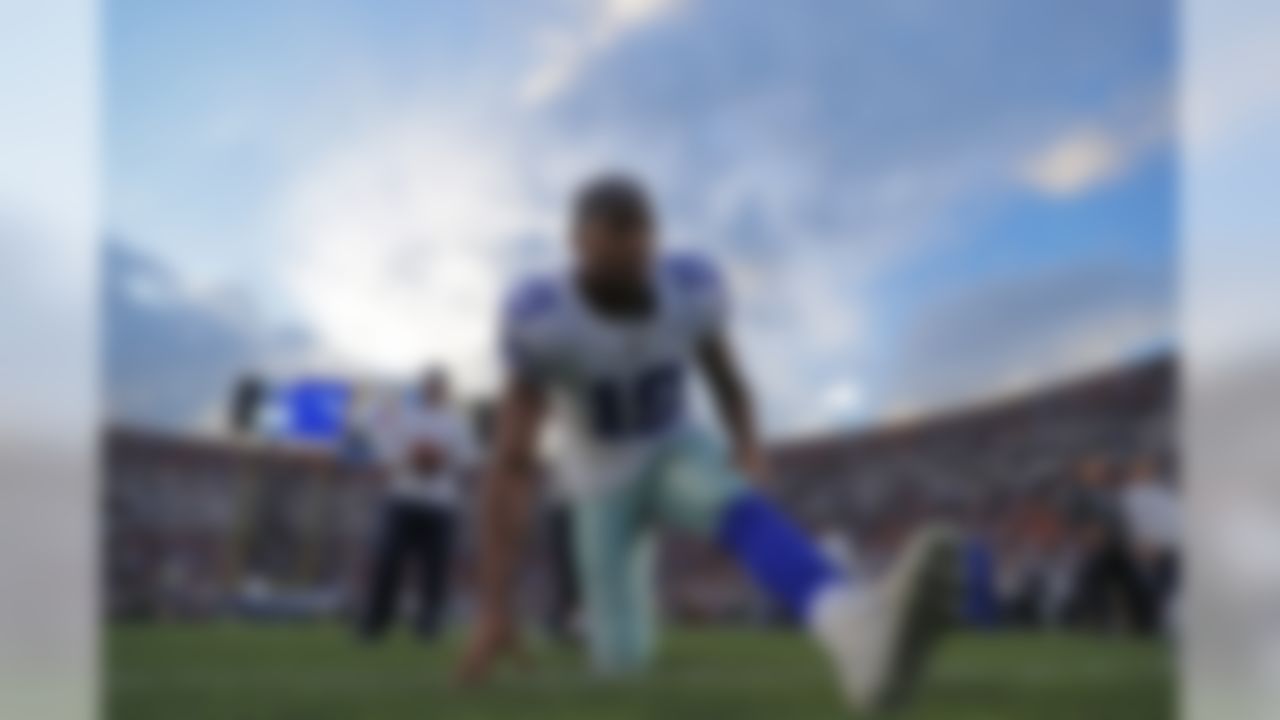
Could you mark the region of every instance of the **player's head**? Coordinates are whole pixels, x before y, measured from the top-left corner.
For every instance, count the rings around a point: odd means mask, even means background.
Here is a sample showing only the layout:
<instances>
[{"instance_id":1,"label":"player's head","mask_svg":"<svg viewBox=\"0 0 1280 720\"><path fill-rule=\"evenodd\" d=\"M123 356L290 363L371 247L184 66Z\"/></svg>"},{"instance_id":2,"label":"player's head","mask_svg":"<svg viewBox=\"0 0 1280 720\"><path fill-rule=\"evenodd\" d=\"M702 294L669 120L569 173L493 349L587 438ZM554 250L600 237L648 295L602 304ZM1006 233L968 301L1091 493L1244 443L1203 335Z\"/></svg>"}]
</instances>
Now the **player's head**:
<instances>
[{"instance_id":1,"label":"player's head","mask_svg":"<svg viewBox=\"0 0 1280 720\"><path fill-rule=\"evenodd\" d=\"M451 391L448 375L442 368L435 366L427 367L421 374L417 385L422 398L428 403L434 406L440 406L449 403Z\"/></svg>"},{"instance_id":2,"label":"player's head","mask_svg":"<svg viewBox=\"0 0 1280 720\"><path fill-rule=\"evenodd\" d=\"M573 206L573 247L579 271L592 280L612 284L628 285L641 284L647 279L649 266L653 253L654 217L647 194L638 182L621 174L605 174L592 179L579 188Z\"/></svg>"}]
</instances>

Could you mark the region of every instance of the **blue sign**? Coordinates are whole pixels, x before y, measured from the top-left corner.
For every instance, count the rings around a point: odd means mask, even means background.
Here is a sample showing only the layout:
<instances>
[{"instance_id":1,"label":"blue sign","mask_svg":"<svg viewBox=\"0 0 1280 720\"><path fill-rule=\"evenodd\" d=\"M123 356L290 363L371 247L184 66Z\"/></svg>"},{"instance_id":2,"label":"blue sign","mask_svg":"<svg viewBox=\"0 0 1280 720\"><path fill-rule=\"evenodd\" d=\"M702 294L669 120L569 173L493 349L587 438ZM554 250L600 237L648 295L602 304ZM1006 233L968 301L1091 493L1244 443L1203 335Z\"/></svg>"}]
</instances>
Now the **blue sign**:
<instances>
[{"instance_id":1,"label":"blue sign","mask_svg":"<svg viewBox=\"0 0 1280 720\"><path fill-rule=\"evenodd\" d=\"M347 429L348 415L353 401L354 393L350 385L339 380L315 378L309 378L282 385L277 391L277 398L283 412L280 433L286 437L316 442L335 442L342 439Z\"/></svg>"}]
</instances>

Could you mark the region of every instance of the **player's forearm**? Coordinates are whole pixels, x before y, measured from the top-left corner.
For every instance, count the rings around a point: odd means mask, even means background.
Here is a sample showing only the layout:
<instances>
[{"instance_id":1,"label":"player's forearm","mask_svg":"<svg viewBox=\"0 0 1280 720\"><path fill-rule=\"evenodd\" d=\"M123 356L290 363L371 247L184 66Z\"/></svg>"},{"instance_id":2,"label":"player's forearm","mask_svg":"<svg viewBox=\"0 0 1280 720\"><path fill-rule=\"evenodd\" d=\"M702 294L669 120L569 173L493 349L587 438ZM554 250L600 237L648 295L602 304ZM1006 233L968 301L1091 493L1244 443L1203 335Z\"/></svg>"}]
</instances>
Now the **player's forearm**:
<instances>
[{"instance_id":1,"label":"player's forearm","mask_svg":"<svg viewBox=\"0 0 1280 720\"><path fill-rule=\"evenodd\" d=\"M528 530L532 483L532 468L525 463L500 462L489 473L484 486L482 517L482 542L480 576L481 599L485 613L506 614L511 611L509 603L513 593L520 555Z\"/></svg>"},{"instance_id":2,"label":"player's forearm","mask_svg":"<svg viewBox=\"0 0 1280 720\"><path fill-rule=\"evenodd\" d=\"M753 399L745 382L728 339L722 334L713 334L704 339L699 348L699 359L709 381L712 396L718 413L731 439L736 455L755 454L758 450L758 437Z\"/></svg>"},{"instance_id":3,"label":"player's forearm","mask_svg":"<svg viewBox=\"0 0 1280 720\"><path fill-rule=\"evenodd\" d=\"M483 489L480 584L481 600L484 610L494 618L508 613L521 548L528 533L529 514L533 488L537 431L543 407L542 396L536 385L516 379L508 384L501 407L492 460Z\"/></svg>"},{"instance_id":4,"label":"player's forearm","mask_svg":"<svg viewBox=\"0 0 1280 720\"><path fill-rule=\"evenodd\" d=\"M758 437L753 398L745 386L737 377L725 379L716 390L718 412L728 432L735 451L740 452L754 452L758 446Z\"/></svg>"}]
</instances>

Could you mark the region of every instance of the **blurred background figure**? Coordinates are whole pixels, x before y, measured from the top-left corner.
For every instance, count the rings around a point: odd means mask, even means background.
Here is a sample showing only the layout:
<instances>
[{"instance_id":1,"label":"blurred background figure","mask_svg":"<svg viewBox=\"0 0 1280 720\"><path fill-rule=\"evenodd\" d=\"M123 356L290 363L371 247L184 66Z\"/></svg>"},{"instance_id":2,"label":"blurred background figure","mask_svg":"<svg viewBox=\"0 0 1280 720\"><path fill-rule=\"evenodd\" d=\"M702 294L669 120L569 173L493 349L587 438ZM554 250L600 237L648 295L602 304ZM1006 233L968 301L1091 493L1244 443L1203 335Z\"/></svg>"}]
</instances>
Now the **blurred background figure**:
<instances>
[{"instance_id":1,"label":"blurred background figure","mask_svg":"<svg viewBox=\"0 0 1280 720\"><path fill-rule=\"evenodd\" d=\"M1076 531L1083 555L1075 610L1083 623L1096 629L1115 629L1122 626L1144 633L1152 632L1157 625L1154 602L1148 585L1142 576L1127 543L1126 516L1122 511L1114 468L1102 457L1088 457L1078 464L1072 489Z\"/></svg>"},{"instance_id":2,"label":"blurred background figure","mask_svg":"<svg viewBox=\"0 0 1280 720\"><path fill-rule=\"evenodd\" d=\"M253 374L245 374L238 379L232 391L228 420L228 424L233 436L239 439L252 439L254 433L258 428L260 410L266 401L269 389L263 379Z\"/></svg>"},{"instance_id":3,"label":"blurred background figure","mask_svg":"<svg viewBox=\"0 0 1280 720\"><path fill-rule=\"evenodd\" d=\"M1171 629L1179 575L1178 557L1182 536L1182 522L1180 501L1170 478L1162 472L1155 458L1143 455L1130 466L1120 498L1121 507L1129 533L1130 551L1153 599L1158 622L1163 629Z\"/></svg>"},{"instance_id":4,"label":"blurred background figure","mask_svg":"<svg viewBox=\"0 0 1280 720\"><path fill-rule=\"evenodd\" d=\"M439 368L429 368L410 391L392 394L375 402L352 430L351 444L364 448L387 475L388 485L375 538L360 630L364 639L379 639L395 616L405 573L411 570L417 579L415 631L425 640L438 634L447 613L454 544L462 482L477 461L478 449L467 418L452 407L449 377Z\"/></svg>"}]
</instances>

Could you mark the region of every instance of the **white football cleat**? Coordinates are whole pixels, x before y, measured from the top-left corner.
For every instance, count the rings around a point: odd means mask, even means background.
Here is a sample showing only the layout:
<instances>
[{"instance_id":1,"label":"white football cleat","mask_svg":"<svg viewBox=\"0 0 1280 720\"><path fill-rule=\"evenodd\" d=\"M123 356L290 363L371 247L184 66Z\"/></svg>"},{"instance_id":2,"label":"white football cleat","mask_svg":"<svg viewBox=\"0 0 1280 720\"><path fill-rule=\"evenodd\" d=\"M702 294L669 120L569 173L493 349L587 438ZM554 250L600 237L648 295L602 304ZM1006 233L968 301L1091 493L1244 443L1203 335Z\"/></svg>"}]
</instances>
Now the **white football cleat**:
<instances>
[{"instance_id":1,"label":"white football cleat","mask_svg":"<svg viewBox=\"0 0 1280 720\"><path fill-rule=\"evenodd\" d=\"M910 693L930 650L951 621L958 568L956 546L950 534L938 528L928 528L916 533L886 576L873 585L855 585L832 588L818 597L811 618L812 629L831 658L845 699L858 711L881 711L904 701Z\"/></svg>"}]
</instances>

